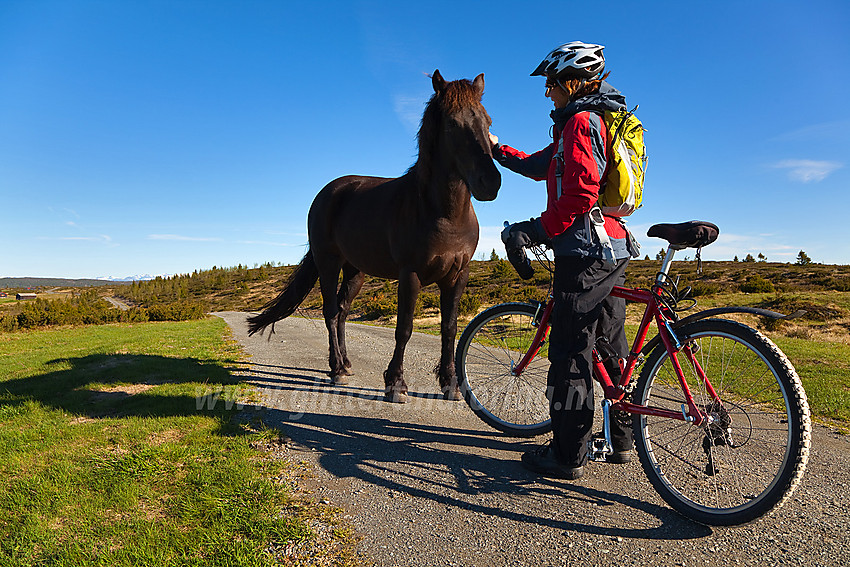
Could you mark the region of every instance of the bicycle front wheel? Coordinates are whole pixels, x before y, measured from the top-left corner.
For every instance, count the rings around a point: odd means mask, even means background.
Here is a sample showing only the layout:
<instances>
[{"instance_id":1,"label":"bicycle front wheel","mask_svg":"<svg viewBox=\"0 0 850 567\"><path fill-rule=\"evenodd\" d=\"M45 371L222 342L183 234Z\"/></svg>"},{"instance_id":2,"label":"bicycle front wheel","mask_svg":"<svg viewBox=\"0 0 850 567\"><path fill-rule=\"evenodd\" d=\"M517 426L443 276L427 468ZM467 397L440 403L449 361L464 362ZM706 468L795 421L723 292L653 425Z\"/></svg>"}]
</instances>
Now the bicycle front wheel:
<instances>
[{"instance_id":1,"label":"bicycle front wheel","mask_svg":"<svg viewBox=\"0 0 850 567\"><path fill-rule=\"evenodd\" d=\"M531 437L548 432L551 428L546 390L549 364L547 346L545 342L529 365L518 375L513 371L532 345L537 329L534 322L538 307L522 303L508 303L491 307L475 317L465 329L458 343L456 354L456 363L459 385L466 401L475 414L485 422L499 431L518 437Z\"/></svg>"},{"instance_id":2,"label":"bicycle front wheel","mask_svg":"<svg viewBox=\"0 0 850 567\"><path fill-rule=\"evenodd\" d=\"M729 320L707 319L688 324L676 330L679 341L693 352L693 363L682 350L677 356L695 403L710 418L700 425L662 417L635 415L633 420L636 448L643 468L654 487L665 501L684 516L701 523L712 525L735 525L753 521L782 505L800 482L809 454L811 426L807 399L799 378L787 357L763 334L745 325ZM681 412L685 399L670 357L662 344L652 351L642 369L633 397L634 403ZM699 376L701 367L718 397L711 396L710 390Z\"/></svg>"}]
</instances>

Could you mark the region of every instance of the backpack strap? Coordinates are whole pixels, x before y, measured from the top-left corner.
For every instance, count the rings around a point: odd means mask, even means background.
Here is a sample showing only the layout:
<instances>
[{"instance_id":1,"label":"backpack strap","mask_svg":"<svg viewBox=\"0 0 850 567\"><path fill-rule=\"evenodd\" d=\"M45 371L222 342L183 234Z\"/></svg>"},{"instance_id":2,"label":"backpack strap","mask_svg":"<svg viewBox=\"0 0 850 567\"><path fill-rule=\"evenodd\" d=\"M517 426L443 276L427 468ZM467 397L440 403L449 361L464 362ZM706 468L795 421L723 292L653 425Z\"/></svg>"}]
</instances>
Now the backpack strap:
<instances>
[{"instance_id":1,"label":"backpack strap","mask_svg":"<svg viewBox=\"0 0 850 567\"><path fill-rule=\"evenodd\" d=\"M597 111L593 110L587 110L589 115L590 130L599 134L595 139L591 140L593 147L593 156L597 166L600 178L600 190L604 185L608 162L608 149L601 132L602 128L605 124L603 116ZM556 182L556 198L560 198L563 192L562 181L565 165L564 137L562 129L559 138L558 144L553 158L556 162L555 172Z\"/></svg>"},{"instance_id":2,"label":"backpack strap","mask_svg":"<svg viewBox=\"0 0 850 567\"><path fill-rule=\"evenodd\" d=\"M616 263L613 246L605 228L605 218L600 207L597 203L591 210L584 214L586 232L588 235L595 234L602 250L603 259L606 264L612 265Z\"/></svg>"}]
</instances>

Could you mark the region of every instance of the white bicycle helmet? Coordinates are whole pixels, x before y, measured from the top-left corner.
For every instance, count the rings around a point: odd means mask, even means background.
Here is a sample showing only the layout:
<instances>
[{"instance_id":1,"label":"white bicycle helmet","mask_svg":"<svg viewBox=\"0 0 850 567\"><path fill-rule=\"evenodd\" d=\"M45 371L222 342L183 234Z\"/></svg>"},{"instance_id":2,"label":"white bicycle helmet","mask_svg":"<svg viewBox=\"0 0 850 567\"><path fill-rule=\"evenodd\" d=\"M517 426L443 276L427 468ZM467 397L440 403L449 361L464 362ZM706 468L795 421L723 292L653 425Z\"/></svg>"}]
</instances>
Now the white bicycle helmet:
<instances>
[{"instance_id":1,"label":"white bicycle helmet","mask_svg":"<svg viewBox=\"0 0 850 567\"><path fill-rule=\"evenodd\" d=\"M596 77L603 72L605 64L603 52L604 46L575 41L560 46L551 51L531 74L531 76L544 76L548 78L558 80L568 77L591 79Z\"/></svg>"}]
</instances>

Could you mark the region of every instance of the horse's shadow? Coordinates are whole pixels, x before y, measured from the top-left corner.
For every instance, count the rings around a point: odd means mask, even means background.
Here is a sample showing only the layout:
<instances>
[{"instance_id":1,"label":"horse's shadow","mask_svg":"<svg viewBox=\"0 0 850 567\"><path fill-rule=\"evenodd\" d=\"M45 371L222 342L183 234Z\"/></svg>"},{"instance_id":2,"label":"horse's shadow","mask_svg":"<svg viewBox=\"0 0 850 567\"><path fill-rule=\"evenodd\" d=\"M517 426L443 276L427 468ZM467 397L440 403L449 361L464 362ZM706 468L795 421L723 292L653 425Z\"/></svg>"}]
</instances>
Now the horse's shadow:
<instances>
[{"instance_id":1,"label":"horse's shadow","mask_svg":"<svg viewBox=\"0 0 850 567\"><path fill-rule=\"evenodd\" d=\"M518 522L583 533L646 539L689 539L703 537L712 533L711 529L684 519L671 509L625 495L573 483L541 479L522 469L517 456L529 445L495 433L397 421L389 419L334 414L340 403L327 398L323 402L313 396L307 405L318 410L275 409L273 399L262 411L262 420L268 426L280 428L295 444L319 453L319 464L338 478L355 478L379 487L435 502L450 508L462 508L476 513ZM375 389L333 386L315 369L267 366L258 370L289 403L300 395L323 396L346 396L342 403L384 404L381 392ZM618 528L567 515L571 501L595 506L598 511L619 506L623 515L632 509L639 518L632 522L636 527ZM519 512L504 502L520 497L558 503L531 513L526 505ZM485 456L497 452L511 452L517 457L507 459ZM437 394L414 392L409 394L429 398ZM623 481L631 477L624 473Z\"/></svg>"},{"instance_id":2,"label":"horse's shadow","mask_svg":"<svg viewBox=\"0 0 850 567\"><path fill-rule=\"evenodd\" d=\"M229 435L237 429L230 426L232 403L218 403L210 405L205 398L214 393L216 402L228 402L228 397L221 394L226 390L235 399L244 369L222 366L219 362L190 358L177 358L140 354L93 354L81 357L57 359L47 362L44 373L3 381L0 396L0 407L21 405L31 401L72 414L79 418L97 419L108 418L191 416L202 412L221 421L218 433Z\"/></svg>"}]
</instances>

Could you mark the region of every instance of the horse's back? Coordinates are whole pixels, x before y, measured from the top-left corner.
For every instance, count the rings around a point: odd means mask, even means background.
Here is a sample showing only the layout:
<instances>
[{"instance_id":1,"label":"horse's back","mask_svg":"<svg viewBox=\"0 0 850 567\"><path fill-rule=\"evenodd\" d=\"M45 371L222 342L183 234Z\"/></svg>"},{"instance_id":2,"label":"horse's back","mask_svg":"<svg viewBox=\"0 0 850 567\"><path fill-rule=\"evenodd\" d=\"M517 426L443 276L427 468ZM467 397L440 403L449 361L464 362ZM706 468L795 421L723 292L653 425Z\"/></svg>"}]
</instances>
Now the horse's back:
<instances>
[{"instance_id":1,"label":"horse's back","mask_svg":"<svg viewBox=\"0 0 850 567\"><path fill-rule=\"evenodd\" d=\"M393 257L392 246L396 235L392 225L396 224L405 209L403 194L404 190L399 178L350 175L332 180L318 193L311 206L308 218L310 245L314 252L340 255L346 261L369 274L384 277L398 277L398 264Z\"/></svg>"}]
</instances>

